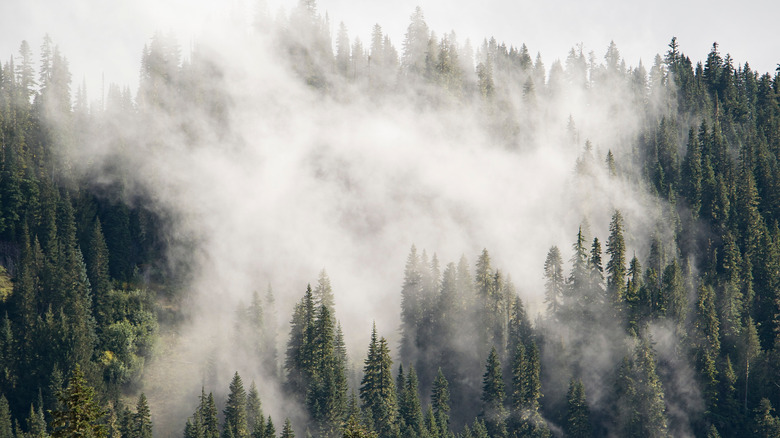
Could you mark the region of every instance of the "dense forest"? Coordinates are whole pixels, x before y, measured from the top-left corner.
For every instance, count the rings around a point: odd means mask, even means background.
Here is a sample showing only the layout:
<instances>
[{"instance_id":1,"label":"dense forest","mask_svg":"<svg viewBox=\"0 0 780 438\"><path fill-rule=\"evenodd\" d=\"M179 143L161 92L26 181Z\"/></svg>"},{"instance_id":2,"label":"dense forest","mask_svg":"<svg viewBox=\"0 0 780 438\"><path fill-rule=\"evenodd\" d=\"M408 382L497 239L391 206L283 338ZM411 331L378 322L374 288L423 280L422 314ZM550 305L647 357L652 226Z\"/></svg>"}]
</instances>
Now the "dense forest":
<instances>
[{"instance_id":1,"label":"dense forest","mask_svg":"<svg viewBox=\"0 0 780 438\"><path fill-rule=\"evenodd\" d=\"M291 315L278 314L275 291L249 294L232 312L230 347L252 368L252 382L243 381L238 365L227 375L215 356L203 356L201 385L188 389L187 419L156 417L143 385L148 365L160 355L161 331L169 335L200 317L189 288L201 269L197 248L215 243L181 230L182 214L166 206L139 160L173 141L188 155L218 143L226 155L248 145L236 132L237 95L229 82L232 74L211 45L195 44L185 56L173 35L155 34L142 50L138 90L110 83L97 100L88 100L86 85L74 86L66 57L47 35L36 54L26 40L0 72L0 438L86 437L136 438L173 435L187 438L356 437L545 437L780 436L780 284L780 71L761 74L722 55L716 42L703 61L694 63L674 38L650 66L628 67L613 42L601 58L578 46L548 68L524 46L508 46L493 39L460 44L454 32L437 37L418 8L413 13L399 50L377 24L366 47L342 25L333 27L310 0L303 0L291 12L273 18L259 6L251 28L235 32L245 44L265 47L301 87L325 104L363 100L381 109L406 104L418 113L469 113L490 139L490 147L518 157L556 141L578 152L569 158L572 190L578 198L596 183L647 199L638 205L584 198L570 207L583 219L569 232L570 240L551 246L531 270L544 284L539 291L511 278L515 270L486 250L448 262L411 245L403 272L397 273L399 330L381 334L375 324L362 351L350 351L329 275L324 271L296 295ZM611 121L597 128L558 110L574 99ZM160 432L152 423L179 422ZM362 233L371 233L370 224L357 224ZM261 104L274 106L274 94Z\"/></svg>"}]
</instances>

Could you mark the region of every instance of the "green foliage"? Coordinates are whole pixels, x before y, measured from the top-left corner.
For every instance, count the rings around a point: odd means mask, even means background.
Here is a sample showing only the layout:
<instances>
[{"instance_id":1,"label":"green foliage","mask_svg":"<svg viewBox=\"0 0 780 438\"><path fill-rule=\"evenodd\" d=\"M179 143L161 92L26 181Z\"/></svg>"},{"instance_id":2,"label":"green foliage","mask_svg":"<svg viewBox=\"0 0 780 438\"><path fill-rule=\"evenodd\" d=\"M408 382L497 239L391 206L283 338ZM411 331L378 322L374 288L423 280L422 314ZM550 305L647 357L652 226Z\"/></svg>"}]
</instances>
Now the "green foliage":
<instances>
[{"instance_id":1,"label":"green foliage","mask_svg":"<svg viewBox=\"0 0 780 438\"><path fill-rule=\"evenodd\" d=\"M586 398L584 385L580 379L572 379L569 385L569 389L567 395L567 407L564 428L567 436L573 438L586 438L592 436L589 407Z\"/></svg>"},{"instance_id":2,"label":"green foliage","mask_svg":"<svg viewBox=\"0 0 780 438\"><path fill-rule=\"evenodd\" d=\"M203 387L199 399L199 404L192 416L188 418L185 427L184 434L185 438L217 438L220 436L216 405L212 394L205 395L205 390ZM259 430L262 434L264 423L264 418L260 418L256 425L255 431Z\"/></svg>"},{"instance_id":3,"label":"green foliage","mask_svg":"<svg viewBox=\"0 0 780 438\"><path fill-rule=\"evenodd\" d=\"M632 437L668 437L668 422L664 398L664 389L656 371L656 363L655 356L649 340L640 338L631 357L624 357L619 369L615 388L617 397L616 416L616 422L620 425L621 436Z\"/></svg>"},{"instance_id":4,"label":"green foliage","mask_svg":"<svg viewBox=\"0 0 780 438\"><path fill-rule=\"evenodd\" d=\"M261 438L276 438L276 431L271 417L269 415L264 429L264 436Z\"/></svg>"},{"instance_id":5,"label":"green foliage","mask_svg":"<svg viewBox=\"0 0 780 438\"><path fill-rule=\"evenodd\" d=\"M371 431L362 425L359 421L355 416L350 416L346 423L343 434L343 438L377 438L378 436L376 433Z\"/></svg>"},{"instance_id":6,"label":"green foliage","mask_svg":"<svg viewBox=\"0 0 780 438\"><path fill-rule=\"evenodd\" d=\"M47 438L49 435L46 430L47 426L44 416L43 409L39 406L36 410L31 404L29 414L26 421L27 427L27 431L26 436L30 438Z\"/></svg>"},{"instance_id":7,"label":"green foliage","mask_svg":"<svg viewBox=\"0 0 780 438\"><path fill-rule=\"evenodd\" d=\"M12 421L8 400L6 398L4 394L0 396L0 437L5 438L12 438L14 437Z\"/></svg>"},{"instance_id":8,"label":"green foliage","mask_svg":"<svg viewBox=\"0 0 780 438\"><path fill-rule=\"evenodd\" d=\"M280 438L294 438L295 436L291 423L288 417L287 419L286 417L285 421Z\"/></svg>"},{"instance_id":9,"label":"green foliage","mask_svg":"<svg viewBox=\"0 0 780 438\"><path fill-rule=\"evenodd\" d=\"M109 252L102 231L99 218L95 223L89 244L89 248L85 258L89 280L92 287L93 303L97 322L101 325L106 325L116 318L111 318L108 298L111 288L108 265Z\"/></svg>"},{"instance_id":10,"label":"green foliage","mask_svg":"<svg viewBox=\"0 0 780 438\"><path fill-rule=\"evenodd\" d=\"M360 396L362 407L370 416L373 430L383 437L392 437L398 434L396 389L393 382L391 369L392 363L387 342L383 337L378 339L375 325L372 330L371 339L369 346L368 355L364 362L364 375L361 381Z\"/></svg>"},{"instance_id":11,"label":"green foliage","mask_svg":"<svg viewBox=\"0 0 780 438\"><path fill-rule=\"evenodd\" d=\"M659 302L663 302L663 307L668 318L675 322L678 328L682 328L687 318L688 307L688 299L681 268L675 258L664 270L662 276Z\"/></svg>"},{"instance_id":12,"label":"green foliage","mask_svg":"<svg viewBox=\"0 0 780 438\"><path fill-rule=\"evenodd\" d=\"M564 292L564 277L560 252L556 246L552 246L549 251L544 265L545 285L545 301L547 304L547 314L554 315L560 311Z\"/></svg>"},{"instance_id":13,"label":"green foliage","mask_svg":"<svg viewBox=\"0 0 780 438\"><path fill-rule=\"evenodd\" d=\"M250 433L250 434L254 432L258 426L263 424L264 418L262 410L262 405L257 387L253 381L248 392L246 409L247 415L247 429Z\"/></svg>"},{"instance_id":14,"label":"green foliage","mask_svg":"<svg viewBox=\"0 0 780 438\"><path fill-rule=\"evenodd\" d=\"M442 434L449 432L449 421L450 403L449 384L439 367L437 375L433 385L431 399L433 414L435 418L438 431Z\"/></svg>"},{"instance_id":15,"label":"green foliage","mask_svg":"<svg viewBox=\"0 0 780 438\"><path fill-rule=\"evenodd\" d=\"M143 370L146 358L151 357L157 337L158 324L153 305L151 292L143 290L132 290L128 291L110 290L104 298L104 304L111 310L104 313L105 323L99 337L99 347L102 351L99 357L104 369L104 376L107 382L122 384L134 381L139 378Z\"/></svg>"},{"instance_id":16,"label":"green foliage","mask_svg":"<svg viewBox=\"0 0 780 438\"><path fill-rule=\"evenodd\" d=\"M622 316L625 307L626 259L626 252L625 243L623 235L623 218L619 211L614 212L610 225L610 235L607 241L607 254L609 254L610 258L606 266L607 278L607 291L609 299L616 308L617 314Z\"/></svg>"},{"instance_id":17,"label":"green foliage","mask_svg":"<svg viewBox=\"0 0 780 438\"><path fill-rule=\"evenodd\" d=\"M0 266L0 302L4 302L8 300L9 296L13 293L13 285L10 276L4 266Z\"/></svg>"},{"instance_id":18,"label":"green foliage","mask_svg":"<svg viewBox=\"0 0 780 438\"><path fill-rule=\"evenodd\" d=\"M151 414L147 399L144 393L140 393L136 407L136 411L133 415L132 419L131 436L133 438L153 438L152 429L153 427L151 419Z\"/></svg>"},{"instance_id":19,"label":"green foliage","mask_svg":"<svg viewBox=\"0 0 780 438\"><path fill-rule=\"evenodd\" d=\"M245 438L249 436L250 432L247 420L247 395L238 372L235 372L234 376L230 384L228 397L224 411L225 426L223 429L223 436L229 433L232 438Z\"/></svg>"},{"instance_id":20,"label":"green foliage","mask_svg":"<svg viewBox=\"0 0 780 438\"><path fill-rule=\"evenodd\" d=\"M483 389L482 396L483 408L480 416L484 421L486 427L491 436L498 437L503 437L507 435L506 424L507 413L503 405L505 396L503 377L501 369L501 365L495 348L493 348L488 356L483 377Z\"/></svg>"},{"instance_id":21,"label":"green foliage","mask_svg":"<svg viewBox=\"0 0 780 438\"><path fill-rule=\"evenodd\" d=\"M413 367L411 367L406 377L402 394L403 397L398 399L399 411L400 435L406 437L421 437L424 433L424 421L421 403L420 402L417 376Z\"/></svg>"},{"instance_id":22,"label":"green foliage","mask_svg":"<svg viewBox=\"0 0 780 438\"><path fill-rule=\"evenodd\" d=\"M754 413L755 415L754 420L755 424L754 429L754 433L756 437L767 438L780 436L780 419L772 414L774 410L769 399L763 398Z\"/></svg>"},{"instance_id":23,"label":"green foliage","mask_svg":"<svg viewBox=\"0 0 780 438\"><path fill-rule=\"evenodd\" d=\"M290 24L271 38L283 45L292 67L315 91L342 97L340 84L360 84L376 103L398 91L417 96L426 108L476 104L494 138L513 147L530 143L535 114L548 114L546 98L565 99L574 91L588 103L611 90L637 105L638 139L625 138L619 151L608 137L595 147L588 141L577 175L608 176L606 183L644 186L658 198L659 237L644 241L643 234L655 232L614 213L606 242L608 259L603 267L601 241L580 228L568 277L564 277L560 251L553 245L543 265L548 316L532 326L508 276L495 269L486 249L479 257L472 276L464 259L441 270L437 259L411 250L403 277L400 360L411 365L394 390L388 343L373 336L360 391L364 409L346 402L348 366L345 340L335 319L332 289L324 270L295 309L284 365L285 389L303 407L320 435L379 436L442 435L465 426L478 412L480 390L490 413L511 406L506 432L524 436L549 434L545 420L567 427L565 407L585 405L578 379L564 388L571 375L602 383L615 376L615 388L600 387L599 402L591 411L593 431L628 436L659 436L686 431L686 420L696 436L778 435L771 403L778 403L778 334L780 330L780 147L780 76L737 65L714 44L704 63L694 64L673 37L664 58L657 57L650 70L626 67L614 42L608 46L603 65L576 47L547 73L539 55L533 64L528 50L486 39L475 54L452 35L431 34L420 8L411 15L400 56L378 24L373 28L369 52L356 40L352 54L345 26L339 26L336 56L331 53L327 20L318 15L315 2L307 0L291 13ZM213 126L227 133L229 99L212 83L221 72L205 55L183 61L177 43L158 33L143 51L138 96L110 87L105 104L90 109L84 86L72 93L68 63L49 36L42 41L38 73L30 44L22 42L17 56L0 68L0 238L0 389L9 399L0 398L0 436L46 436L40 421L50 418L55 437L79 429L90 435L150 436L151 430L133 428L150 415L144 398L133 413L106 419L108 431L93 428L102 413L95 400L112 400L139 380L157 338L157 284L169 287L160 254L165 254L162 220L144 209L148 197L124 188L123 174L107 184L90 184L58 155L59 148L76 148L88 141L85 133L130 119L205 110L207 117L192 117L207 128L183 120L185 135L193 139ZM274 303L255 296L240 321L240 346L261 359L265 375L277 375ZM226 408L225 437L275 436L272 420L264 421L256 387L240 402L242 391L232 387ZM218 438L216 402L202 390L200 404L184 429L186 437ZM704 396L704 413L687 406L678 384L685 360L693 365L685 380ZM463 429L463 436L503 435L498 420L483 413L483 419ZM658 364L645 333L672 329ZM431 408L424 417L418 390L432 388ZM500 389L502 371L513 380L508 402ZM604 358L621 357L637 335L640 339L621 366ZM580 136L571 118L567 134L578 145ZM596 148L607 150L606 163L596 164ZM493 364L483 369L483 361L493 345ZM75 372L64 390L62 370ZM624 318L629 335L614 334ZM690 409L681 415L665 406ZM78 424L75 411L89 418ZM292 436L288 421L281 434ZM636 254L625 267L629 250Z\"/></svg>"},{"instance_id":24,"label":"green foliage","mask_svg":"<svg viewBox=\"0 0 780 438\"><path fill-rule=\"evenodd\" d=\"M95 390L87 384L83 373L77 364L72 372L66 388L60 393L59 398L61 409L52 412L52 421L51 428L53 438L69 438L78 437L101 438L106 436L106 430L101 421L106 411L100 407L95 399Z\"/></svg>"},{"instance_id":25,"label":"green foliage","mask_svg":"<svg viewBox=\"0 0 780 438\"><path fill-rule=\"evenodd\" d=\"M313 368L313 344L315 311L313 293L308 285L305 294L301 301L296 305L291 322L291 329L287 347L285 362L285 370L287 374L287 388L289 392L301 399L305 399L306 392L309 385Z\"/></svg>"}]
</instances>

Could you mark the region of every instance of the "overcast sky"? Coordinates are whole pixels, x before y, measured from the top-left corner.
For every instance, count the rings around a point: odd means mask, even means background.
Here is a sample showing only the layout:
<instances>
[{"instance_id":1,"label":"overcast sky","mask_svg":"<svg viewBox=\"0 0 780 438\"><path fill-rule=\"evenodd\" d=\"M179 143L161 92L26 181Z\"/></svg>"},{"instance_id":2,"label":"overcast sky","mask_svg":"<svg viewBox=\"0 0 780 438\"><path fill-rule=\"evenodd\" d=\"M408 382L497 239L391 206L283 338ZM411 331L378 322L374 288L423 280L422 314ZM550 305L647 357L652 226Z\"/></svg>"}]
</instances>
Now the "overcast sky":
<instances>
[{"instance_id":1,"label":"overcast sky","mask_svg":"<svg viewBox=\"0 0 780 438\"><path fill-rule=\"evenodd\" d=\"M500 0L485 0L481 2L388 0L320 0L318 6L321 13L328 13L333 29L344 20L352 39L356 36L367 42L373 24L380 24L399 50L410 15L417 4L422 7L429 26L439 34L455 30L462 43L468 36L476 46L486 35L511 45L526 43L533 56L539 51L548 69L555 59L564 59L569 49L580 42L587 52L594 51L600 60L610 41L614 40L628 65L637 66L639 59L649 66L657 52L663 54L672 36L677 36L682 50L695 61L704 59L715 41L719 42L722 54L730 53L737 63L749 62L753 69L761 72L774 71L780 59L780 40L777 29L777 19L780 15L780 1L748 0L740 2L665 0L634 2L622 0L596 0L582 1L552 0L527 2ZM75 88L85 77L92 99L97 98L102 74L106 83L115 82L135 89L141 49L155 30L176 30L185 49L202 28L227 15L228 9L248 0L209 0L1 0L0 5L0 59L3 63L16 53L22 40L29 40L37 58L43 35L48 32L70 62ZM297 0L268 0L272 15L282 7L289 9Z\"/></svg>"}]
</instances>

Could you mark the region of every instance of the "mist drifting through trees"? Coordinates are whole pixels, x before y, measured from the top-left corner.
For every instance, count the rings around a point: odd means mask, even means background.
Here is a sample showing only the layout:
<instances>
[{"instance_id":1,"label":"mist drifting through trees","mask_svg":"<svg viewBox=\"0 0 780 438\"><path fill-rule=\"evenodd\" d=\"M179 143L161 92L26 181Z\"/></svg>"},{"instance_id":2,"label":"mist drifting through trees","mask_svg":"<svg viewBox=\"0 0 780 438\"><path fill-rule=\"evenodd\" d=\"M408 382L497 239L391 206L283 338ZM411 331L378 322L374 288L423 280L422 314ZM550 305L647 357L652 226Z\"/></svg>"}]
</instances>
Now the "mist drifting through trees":
<instances>
[{"instance_id":1,"label":"mist drifting through trees","mask_svg":"<svg viewBox=\"0 0 780 438\"><path fill-rule=\"evenodd\" d=\"M307 0L290 10L271 14L260 1L251 18L231 16L184 48L173 33L157 33L140 46L138 89L108 83L97 101L71 74L66 55L47 35L39 48L22 41L17 55L0 66L0 205L0 436L218 437L367 436L392 437L778 436L780 424L773 407L779 405L780 236L777 155L780 151L780 71L762 74L720 53L717 43L700 63L690 60L675 37L650 64L631 66L613 42L600 55L575 45L564 60L549 61L522 44L461 40L455 31L439 34L428 26L422 8L412 10L403 40L394 42L378 23L364 42Z\"/></svg>"}]
</instances>

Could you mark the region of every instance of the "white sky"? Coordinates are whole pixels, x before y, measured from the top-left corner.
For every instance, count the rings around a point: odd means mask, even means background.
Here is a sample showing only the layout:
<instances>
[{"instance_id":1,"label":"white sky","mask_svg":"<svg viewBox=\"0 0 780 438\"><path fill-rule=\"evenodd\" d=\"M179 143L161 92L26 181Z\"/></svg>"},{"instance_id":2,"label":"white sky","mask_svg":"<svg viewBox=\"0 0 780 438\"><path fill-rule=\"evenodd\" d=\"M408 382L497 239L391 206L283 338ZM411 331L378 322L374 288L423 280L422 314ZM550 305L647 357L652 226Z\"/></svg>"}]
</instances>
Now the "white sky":
<instances>
[{"instance_id":1,"label":"white sky","mask_svg":"<svg viewBox=\"0 0 780 438\"><path fill-rule=\"evenodd\" d=\"M738 64L748 61L754 70L773 72L780 60L780 39L776 20L780 15L780 2L768 0L745 0L741 2L668 0L641 1L609 0L572 1L568 0L525 1L485 0L478 2L461 2L449 0L380 0L320 0L317 5L321 13L328 13L334 30L341 20L347 25L351 38L357 36L367 42L373 24L379 23L399 50L409 17L418 4L422 7L430 28L440 34L454 29L462 43L467 36L475 46L486 36L495 36L498 41L517 46L525 42L534 57L539 51L548 69L555 59L564 59L569 48L583 42L586 52L594 51L600 60L610 41L614 40L628 65L636 66L640 58L648 66L657 52L663 54L672 36L677 36L682 50L695 62L705 58L715 40L719 43L722 54L730 53ZM43 35L48 32L69 60L75 88L86 78L91 98L96 98L103 73L106 83L114 82L135 88L141 50L155 30L173 30L181 35L180 41L185 48L199 31L228 13L228 9L247 0L214 0L1 0L0 5L0 59L4 63L16 52L23 38L31 44L37 58ZM273 15L281 6L288 9L298 0L268 0Z\"/></svg>"}]
</instances>

